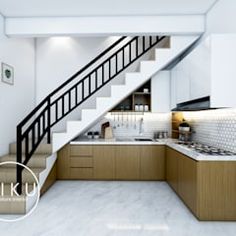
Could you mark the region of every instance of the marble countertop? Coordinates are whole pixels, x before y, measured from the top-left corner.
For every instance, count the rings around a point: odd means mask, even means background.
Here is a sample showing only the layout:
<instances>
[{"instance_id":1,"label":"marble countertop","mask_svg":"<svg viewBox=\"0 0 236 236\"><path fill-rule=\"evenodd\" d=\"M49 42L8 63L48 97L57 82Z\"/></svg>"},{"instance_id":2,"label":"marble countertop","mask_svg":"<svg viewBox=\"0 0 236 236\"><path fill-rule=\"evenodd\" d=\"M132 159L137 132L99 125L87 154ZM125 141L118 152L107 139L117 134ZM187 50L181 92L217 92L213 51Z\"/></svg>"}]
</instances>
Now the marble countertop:
<instances>
[{"instance_id":1,"label":"marble countertop","mask_svg":"<svg viewBox=\"0 0 236 236\"><path fill-rule=\"evenodd\" d=\"M101 139L85 139L87 138L82 139L74 140L69 143L72 145L165 145L172 148L181 153L197 161L236 161L236 155L232 156L217 156L202 154L185 146L175 143L178 141L175 139L154 139L151 141L135 141L135 140L134 136L130 138L118 138L109 140ZM140 138L144 138L146 137L142 137Z\"/></svg>"}]
</instances>

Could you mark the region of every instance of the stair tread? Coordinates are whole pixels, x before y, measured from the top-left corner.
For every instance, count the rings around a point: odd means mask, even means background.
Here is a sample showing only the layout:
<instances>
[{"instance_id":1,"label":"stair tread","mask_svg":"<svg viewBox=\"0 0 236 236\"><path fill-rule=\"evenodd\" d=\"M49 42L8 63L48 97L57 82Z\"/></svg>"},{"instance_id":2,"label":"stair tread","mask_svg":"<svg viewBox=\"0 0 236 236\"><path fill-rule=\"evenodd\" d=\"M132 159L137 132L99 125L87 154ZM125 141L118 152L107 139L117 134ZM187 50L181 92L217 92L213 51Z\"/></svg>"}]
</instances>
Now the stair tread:
<instances>
[{"instance_id":1,"label":"stair tread","mask_svg":"<svg viewBox=\"0 0 236 236\"><path fill-rule=\"evenodd\" d=\"M6 172L8 173L13 172L11 173L16 173L16 167L9 168L0 166L0 173ZM30 168L30 170L31 170L36 174L38 174L44 171L46 169L44 168ZM28 170L24 169L23 172L26 171L28 172Z\"/></svg>"},{"instance_id":2,"label":"stair tread","mask_svg":"<svg viewBox=\"0 0 236 236\"><path fill-rule=\"evenodd\" d=\"M10 154L12 153L8 154L7 154L0 157L0 161L4 159L13 159L13 157L16 161L16 154ZM30 158L45 158L45 160L48 156L48 154L35 154Z\"/></svg>"},{"instance_id":3,"label":"stair tread","mask_svg":"<svg viewBox=\"0 0 236 236\"><path fill-rule=\"evenodd\" d=\"M14 159L16 160L16 154L5 154L7 155L2 155L4 156L0 157L0 162L2 162L2 160L6 160L7 159L11 160ZM35 154L31 157L30 161L32 159L37 159L37 158L41 159L42 158L46 159L48 156L48 154Z\"/></svg>"}]
</instances>

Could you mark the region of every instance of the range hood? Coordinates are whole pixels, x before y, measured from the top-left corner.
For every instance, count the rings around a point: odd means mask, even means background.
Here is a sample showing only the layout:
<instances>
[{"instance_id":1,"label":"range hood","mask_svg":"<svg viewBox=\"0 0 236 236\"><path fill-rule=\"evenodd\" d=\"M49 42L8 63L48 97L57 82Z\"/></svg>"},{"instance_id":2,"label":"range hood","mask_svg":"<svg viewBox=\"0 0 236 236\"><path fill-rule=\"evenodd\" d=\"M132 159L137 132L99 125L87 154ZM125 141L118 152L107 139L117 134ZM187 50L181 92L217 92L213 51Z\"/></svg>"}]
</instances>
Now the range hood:
<instances>
[{"instance_id":1,"label":"range hood","mask_svg":"<svg viewBox=\"0 0 236 236\"><path fill-rule=\"evenodd\" d=\"M210 96L206 96L208 97L204 97L197 99L185 102L177 104L177 107L171 110L174 111L197 111L211 109L210 104Z\"/></svg>"}]
</instances>

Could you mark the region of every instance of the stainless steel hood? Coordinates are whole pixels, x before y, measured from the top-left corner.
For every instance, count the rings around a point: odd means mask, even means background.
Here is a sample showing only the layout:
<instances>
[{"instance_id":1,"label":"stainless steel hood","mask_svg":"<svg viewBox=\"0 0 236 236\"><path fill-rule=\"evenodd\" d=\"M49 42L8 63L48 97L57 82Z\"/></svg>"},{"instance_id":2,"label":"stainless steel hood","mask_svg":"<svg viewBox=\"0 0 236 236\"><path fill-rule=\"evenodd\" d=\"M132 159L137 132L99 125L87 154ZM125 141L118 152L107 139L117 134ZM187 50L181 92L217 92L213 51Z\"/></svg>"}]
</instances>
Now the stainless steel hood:
<instances>
[{"instance_id":1,"label":"stainless steel hood","mask_svg":"<svg viewBox=\"0 0 236 236\"><path fill-rule=\"evenodd\" d=\"M195 111L211 109L210 104L210 96L206 96L208 97L204 97L197 99L185 102L177 104L177 107L171 110L174 111Z\"/></svg>"}]
</instances>

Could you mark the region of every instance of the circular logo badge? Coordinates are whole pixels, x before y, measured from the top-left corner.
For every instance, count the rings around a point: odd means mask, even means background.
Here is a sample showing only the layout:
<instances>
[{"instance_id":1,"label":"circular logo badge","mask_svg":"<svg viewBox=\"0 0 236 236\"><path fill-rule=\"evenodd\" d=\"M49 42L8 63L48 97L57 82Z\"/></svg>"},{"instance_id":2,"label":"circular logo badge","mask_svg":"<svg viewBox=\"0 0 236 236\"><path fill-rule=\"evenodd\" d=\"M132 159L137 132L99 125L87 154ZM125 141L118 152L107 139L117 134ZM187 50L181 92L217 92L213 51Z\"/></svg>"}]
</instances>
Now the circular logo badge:
<instances>
[{"instance_id":1,"label":"circular logo badge","mask_svg":"<svg viewBox=\"0 0 236 236\"><path fill-rule=\"evenodd\" d=\"M22 220L31 215L36 208L38 204L40 196L40 187L39 182L34 172L28 167L20 163L12 161L0 162L2 181L0 179L0 221L9 222L14 222ZM23 192L19 195L17 190L20 184L16 182L16 167L19 166L22 168L22 179L23 179L21 187Z\"/></svg>"}]
</instances>

